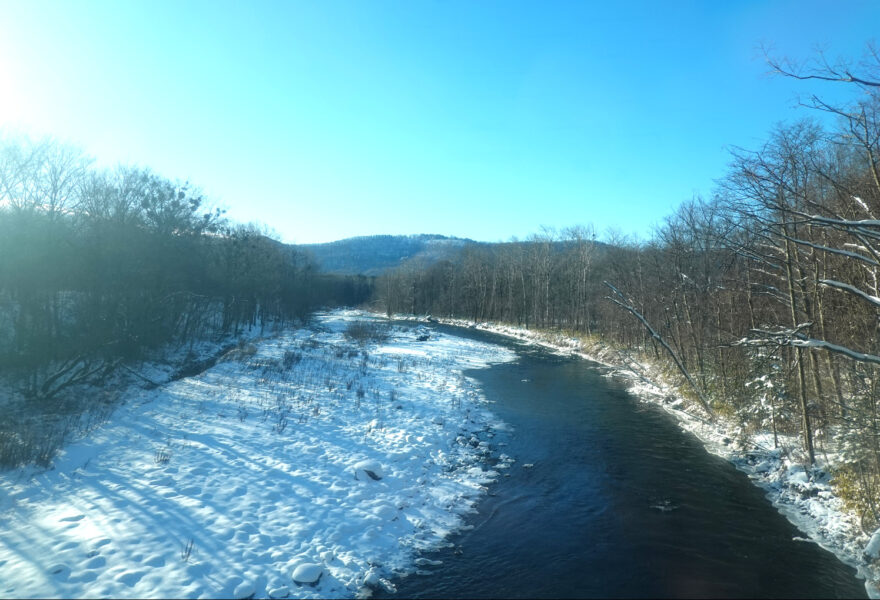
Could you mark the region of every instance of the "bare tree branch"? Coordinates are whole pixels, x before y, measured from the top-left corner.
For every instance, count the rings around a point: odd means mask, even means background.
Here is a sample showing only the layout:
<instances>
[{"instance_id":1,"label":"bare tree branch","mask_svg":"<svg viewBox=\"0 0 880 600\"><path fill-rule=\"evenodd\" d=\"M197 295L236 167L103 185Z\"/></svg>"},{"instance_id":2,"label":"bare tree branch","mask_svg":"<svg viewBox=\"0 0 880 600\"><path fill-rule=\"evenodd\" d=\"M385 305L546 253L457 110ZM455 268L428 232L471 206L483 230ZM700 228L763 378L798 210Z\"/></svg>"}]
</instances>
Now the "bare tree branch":
<instances>
[{"instance_id":1,"label":"bare tree branch","mask_svg":"<svg viewBox=\"0 0 880 600\"><path fill-rule=\"evenodd\" d=\"M652 337L659 342L671 357L687 381L695 392L702 407L710 417L715 418L714 412L710 407L702 391L697 385L674 350L670 347L660 334L655 331L641 313L633 307L624 294L607 281L602 282L613 291L617 298L606 296L606 298L632 314L644 325Z\"/></svg>"},{"instance_id":2,"label":"bare tree branch","mask_svg":"<svg viewBox=\"0 0 880 600\"><path fill-rule=\"evenodd\" d=\"M833 280L822 279L817 282L823 285L837 289L846 291L867 301L876 307L880 307L880 298L870 295L863 291L849 284Z\"/></svg>"}]
</instances>

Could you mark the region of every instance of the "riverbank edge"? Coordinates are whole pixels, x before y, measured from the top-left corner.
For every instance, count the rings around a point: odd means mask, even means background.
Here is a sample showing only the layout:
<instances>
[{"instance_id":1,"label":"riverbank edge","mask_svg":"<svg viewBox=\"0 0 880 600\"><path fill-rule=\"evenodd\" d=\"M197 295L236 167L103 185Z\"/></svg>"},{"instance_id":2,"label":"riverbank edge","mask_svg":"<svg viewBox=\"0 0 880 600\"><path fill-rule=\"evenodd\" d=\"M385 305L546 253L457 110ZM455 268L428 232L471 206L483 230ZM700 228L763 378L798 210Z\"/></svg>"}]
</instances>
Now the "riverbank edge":
<instances>
[{"instance_id":1,"label":"riverbank edge","mask_svg":"<svg viewBox=\"0 0 880 600\"><path fill-rule=\"evenodd\" d=\"M72 424L84 418L89 423L82 427L74 426L60 441L46 464L39 464L33 460L14 466L0 468L0 473L18 472L17 481L29 479L55 468L55 461L65 448L88 437L111 421L115 412L127 403L140 392L151 390L184 378L199 375L235 352L249 352L249 346L277 337L287 327L306 327L309 320L299 320L283 325L271 322L247 326L238 331L209 336L191 343L179 344L169 343L151 350L142 358L120 363L112 373L101 383L90 382L77 385L66 393L86 397L96 397L102 390L111 389L113 397L103 412L92 418L86 416L90 409L87 405L70 415ZM0 398L15 398L20 401L20 392L11 381L0 379Z\"/></svg>"},{"instance_id":2,"label":"riverbank edge","mask_svg":"<svg viewBox=\"0 0 880 600\"><path fill-rule=\"evenodd\" d=\"M478 322L460 319L400 314L393 314L390 319L440 324L489 332L597 363L611 370L608 375L628 380L628 391L641 401L658 406L674 417L682 430L692 433L702 442L707 451L728 461L748 476L752 483L762 490L772 505L809 539L795 538L799 541L812 541L833 554L842 562L856 569L859 577L864 579L866 592L870 598L880 598L880 565L867 561L863 553L870 539L861 529L857 516L847 511L829 483L829 474L818 466L808 473L797 463L782 455L779 450L752 444L747 448L736 448L734 442L741 432L736 424L720 416L712 423L700 415L701 409L683 396L664 373L663 368L649 357L616 347L594 338L587 343L558 331L529 329L495 322Z\"/></svg>"}]
</instances>

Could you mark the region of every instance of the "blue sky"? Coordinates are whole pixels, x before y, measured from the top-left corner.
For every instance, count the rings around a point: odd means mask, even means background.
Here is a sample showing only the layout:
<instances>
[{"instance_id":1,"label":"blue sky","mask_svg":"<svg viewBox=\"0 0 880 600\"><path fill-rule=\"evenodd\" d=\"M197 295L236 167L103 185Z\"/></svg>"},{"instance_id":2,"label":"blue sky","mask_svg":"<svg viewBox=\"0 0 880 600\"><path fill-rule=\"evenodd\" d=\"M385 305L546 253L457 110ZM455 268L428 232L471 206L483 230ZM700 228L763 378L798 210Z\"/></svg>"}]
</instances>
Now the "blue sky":
<instances>
[{"instance_id":1,"label":"blue sky","mask_svg":"<svg viewBox=\"0 0 880 600\"><path fill-rule=\"evenodd\" d=\"M543 227L593 224L600 234L610 227L643 237L682 201L698 194L708 195L727 167L729 146L758 147L776 123L808 114L795 108L797 93L841 94L846 90L769 77L757 47L764 42L781 54L805 59L819 44L832 57L860 57L866 41L880 38L880 2L537 2L491 1L137 2L53 2L0 0L0 127L37 137L48 134L82 147L103 165L136 162L169 177L196 183L235 220L265 223L289 243L328 241L356 235L438 233L491 241L527 236Z\"/></svg>"}]
</instances>

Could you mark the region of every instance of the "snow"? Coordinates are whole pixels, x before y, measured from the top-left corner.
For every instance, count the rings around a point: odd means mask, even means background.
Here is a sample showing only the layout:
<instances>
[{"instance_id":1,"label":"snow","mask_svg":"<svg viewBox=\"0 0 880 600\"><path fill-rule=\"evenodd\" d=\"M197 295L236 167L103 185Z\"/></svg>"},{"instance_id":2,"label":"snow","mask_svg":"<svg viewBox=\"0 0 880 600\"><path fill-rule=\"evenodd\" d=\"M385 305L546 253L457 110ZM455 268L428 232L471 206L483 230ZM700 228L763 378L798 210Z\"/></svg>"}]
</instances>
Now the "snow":
<instances>
[{"instance_id":1,"label":"snow","mask_svg":"<svg viewBox=\"0 0 880 600\"><path fill-rule=\"evenodd\" d=\"M245 581L237 586L233 592L233 599L246 599L250 598L254 596L256 592L256 588L252 582Z\"/></svg>"},{"instance_id":2,"label":"snow","mask_svg":"<svg viewBox=\"0 0 880 600\"><path fill-rule=\"evenodd\" d=\"M463 371L515 359L514 353L501 347L447 335L419 342L411 330L397 326L382 345L357 346L342 335L347 322L365 317L363 313L339 311L320 315L311 328L283 332L270 340L255 341L255 354L240 353L202 373L148 390L132 387L110 421L88 437L68 446L48 470L21 469L0 474L0 596L5 597L302 597L351 597L381 586L392 591L389 577L415 572L420 551L443 546L445 537L463 526L463 520L511 458L490 469L485 459L493 450L481 444L502 427L475 383ZM316 585L294 583L294 574L308 565L321 571ZM283 366L286 351L300 356L290 369Z\"/></svg>"},{"instance_id":3,"label":"snow","mask_svg":"<svg viewBox=\"0 0 880 600\"><path fill-rule=\"evenodd\" d=\"M498 323L476 323L464 320L431 317L434 321L454 326L474 328L499 334L563 354L578 356L607 367L607 376L625 380L630 392L642 401L656 405L675 417L680 427L696 436L708 451L731 462L765 492L772 505L812 541L834 554L840 560L856 569L859 577L864 578L867 594L872 598L880 598L880 529L869 539L862 531L857 517L846 510L841 499L834 495L828 472L834 461L822 458L809 471L774 447L773 433L767 432L753 435L748 443L743 442L739 424L721 421L709 422L697 407L690 407L663 374L661 367L597 341L584 344L579 340L559 333L536 331ZM799 448L799 440L779 435L780 442L787 448ZM423 318L396 315L395 318L419 320Z\"/></svg>"},{"instance_id":4,"label":"snow","mask_svg":"<svg viewBox=\"0 0 880 600\"><path fill-rule=\"evenodd\" d=\"M321 565L313 563L302 563L293 571L292 578L295 583L303 583L312 584L317 582L323 574L323 568Z\"/></svg>"},{"instance_id":5,"label":"snow","mask_svg":"<svg viewBox=\"0 0 880 600\"><path fill-rule=\"evenodd\" d=\"M870 215L871 215L871 212L869 208L865 202L858 196L852 196L852 199L861 207L864 212Z\"/></svg>"},{"instance_id":6,"label":"snow","mask_svg":"<svg viewBox=\"0 0 880 600\"><path fill-rule=\"evenodd\" d=\"M378 481L382 479L384 474L384 470L379 462L375 460L365 460L359 462L353 466L354 475L356 480L363 481ZM436 424L442 424L437 422L433 419L431 420Z\"/></svg>"},{"instance_id":7,"label":"snow","mask_svg":"<svg viewBox=\"0 0 880 600\"><path fill-rule=\"evenodd\" d=\"M869 294L851 285L839 281L823 279L819 281L820 284L836 288L847 291L862 298L875 306L880 306L880 297Z\"/></svg>"},{"instance_id":8,"label":"snow","mask_svg":"<svg viewBox=\"0 0 880 600\"><path fill-rule=\"evenodd\" d=\"M290 594L289 587L285 585L281 585L283 586L276 587L269 590L268 593L269 598L274 599L287 598Z\"/></svg>"},{"instance_id":9,"label":"snow","mask_svg":"<svg viewBox=\"0 0 880 600\"><path fill-rule=\"evenodd\" d=\"M871 537L867 546L865 547L864 554L867 558L871 559L875 559L880 558L880 529L877 529Z\"/></svg>"}]
</instances>

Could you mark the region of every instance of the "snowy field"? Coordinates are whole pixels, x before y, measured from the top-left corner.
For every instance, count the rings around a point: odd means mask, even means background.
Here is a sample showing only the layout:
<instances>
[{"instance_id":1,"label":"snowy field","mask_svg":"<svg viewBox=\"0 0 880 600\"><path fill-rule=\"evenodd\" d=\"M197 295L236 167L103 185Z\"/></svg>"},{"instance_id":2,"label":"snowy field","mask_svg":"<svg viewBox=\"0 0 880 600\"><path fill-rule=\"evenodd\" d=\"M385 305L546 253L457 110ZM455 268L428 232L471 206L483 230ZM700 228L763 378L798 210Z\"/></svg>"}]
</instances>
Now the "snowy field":
<instances>
[{"instance_id":1,"label":"snowy field","mask_svg":"<svg viewBox=\"0 0 880 600\"><path fill-rule=\"evenodd\" d=\"M364 319L364 313L336 312L320 315L314 328L291 331L237 352L199 376L179 380L150 391L133 388L109 422L87 438L67 447L48 470L21 469L0 475L0 596L7 597L322 597L366 596L379 587L391 588L388 578L418 570L420 550L440 547L449 533L458 528L494 478L514 461L489 446L495 431L504 427L492 414L483 395L461 371L515 359L513 351L456 337L431 335L427 341L417 341L418 329L393 326L386 341L358 344L342 335L350 321Z\"/></svg>"},{"instance_id":2,"label":"snowy field","mask_svg":"<svg viewBox=\"0 0 880 600\"><path fill-rule=\"evenodd\" d=\"M796 460L774 447L772 433L768 432L753 437L744 449L738 441L740 432L735 424L718 421L711 423L695 412L689 411L680 396L655 365L636 361L629 355L599 344L585 349L577 339L553 333L540 332L494 323L475 323L461 319L433 319L449 325L475 328L543 346L557 352L576 355L608 367L608 375L628 381L628 390L640 400L658 405L676 418L680 426L700 439L708 451L730 461L766 492L768 500L793 524L805 534L797 541L814 542L836 555L841 561L855 568L864 579L867 593L871 598L880 598L880 529L870 538L863 533L855 516L846 511L842 501L833 493L829 472L834 463L834 455L817 455L817 465L809 472ZM796 437L780 437L780 445L789 448L798 448L800 443ZM399 319L425 320L400 315Z\"/></svg>"}]
</instances>

